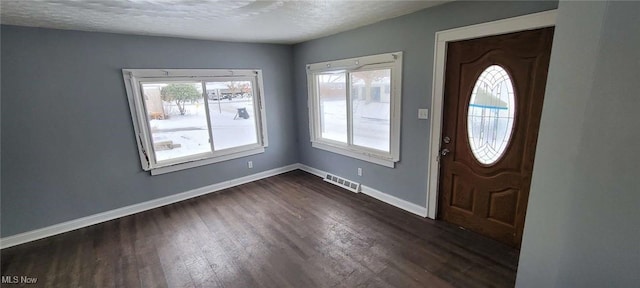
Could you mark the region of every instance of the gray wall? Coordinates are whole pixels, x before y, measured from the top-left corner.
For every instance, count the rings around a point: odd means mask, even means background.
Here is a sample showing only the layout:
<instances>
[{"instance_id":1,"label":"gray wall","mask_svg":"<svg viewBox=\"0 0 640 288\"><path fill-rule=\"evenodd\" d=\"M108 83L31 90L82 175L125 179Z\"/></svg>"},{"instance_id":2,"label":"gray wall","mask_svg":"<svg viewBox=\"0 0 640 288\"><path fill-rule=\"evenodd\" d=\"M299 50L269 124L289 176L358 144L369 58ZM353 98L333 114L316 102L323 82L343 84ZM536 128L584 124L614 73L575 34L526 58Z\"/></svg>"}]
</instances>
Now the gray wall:
<instances>
[{"instance_id":1,"label":"gray wall","mask_svg":"<svg viewBox=\"0 0 640 288\"><path fill-rule=\"evenodd\" d=\"M550 1L528 2L497 2L454 2L354 30L296 45L294 50L295 60L295 95L297 103L299 153L301 163L348 178L410 202L424 207L426 202L429 130L430 120L417 120L417 109L420 107L431 108L431 101L434 43L435 32L448 29L553 9L557 7L557 2ZM306 78L305 65L310 63L396 51L403 51L403 67L401 149L401 160L393 169L313 148L309 139ZM363 177L357 176L357 167L363 167Z\"/></svg>"},{"instance_id":2,"label":"gray wall","mask_svg":"<svg viewBox=\"0 0 640 288\"><path fill-rule=\"evenodd\" d=\"M0 151L0 206L1 209L2 201L2 196L1 198L2 192L2 181L1 177L2 173L2 167L1 162L2 164L1 158L2 154ZM1 151L2 142L1 139L2 139L1 134L2 136L1 129L2 125L1 124L2 123L1 118L2 118L0 114L0 116L0 150ZM1 106L2 100L1 102L2 94L2 90L1 88L2 84L0 79L0 82L0 113L2 109ZM0 214L0 229L1 229L3 217L1 211ZM0 48L2 44L2 37L1 28L0 30ZM2 61L2 57L0 57L0 67L2 67L1 63ZM1 80L2 78L2 73L0 68L0 78ZM0 236L1 238L1 233Z\"/></svg>"},{"instance_id":3,"label":"gray wall","mask_svg":"<svg viewBox=\"0 0 640 288\"><path fill-rule=\"evenodd\" d=\"M538 145L517 281L517 287L637 287L640 280L640 121L637 113L640 106L640 32L640 2L568 2L560 3Z\"/></svg>"},{"instance_id":4,"label":"gray wall","mask_svg":"<svg viewBox=\"0 0 640 288\"><path fill-rule=\"evenodd\" d=\"M173 194L297 162L295 127L291 80L292 47L287 45L247 44L124 35L3 26L1 48L2 67L1 92L3 96L1 109L2 156L1 196L2 238L11 235ZM157 176L142 171L137 152L129 109L121 72L121 68L263 68L267 116L270 145L263 154ZM254 170L247 169L246 160L254 160Z\"/></svg>"}]
</instances>

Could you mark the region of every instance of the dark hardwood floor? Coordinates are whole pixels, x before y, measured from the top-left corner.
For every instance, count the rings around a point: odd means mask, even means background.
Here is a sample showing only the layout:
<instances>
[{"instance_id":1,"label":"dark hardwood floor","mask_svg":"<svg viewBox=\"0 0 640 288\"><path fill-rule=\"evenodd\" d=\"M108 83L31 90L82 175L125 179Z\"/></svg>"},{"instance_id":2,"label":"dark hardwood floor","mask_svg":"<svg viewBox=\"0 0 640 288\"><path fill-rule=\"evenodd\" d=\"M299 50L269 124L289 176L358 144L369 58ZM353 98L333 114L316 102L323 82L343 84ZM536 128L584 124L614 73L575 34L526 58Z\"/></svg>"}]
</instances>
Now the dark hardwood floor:
<instances>
[{"instance_id":1,"label":"dark hardwood floor","mask_svg":"<svg viewBox=\"0 0 640 288\"><path fill-rule=\"evenodd\" d=\"M362 194L355 194L324 182L319 178L301 171L294 171L156 209L10 248L1 251L1 275L37 277L37 284L24 287L488 287L509 287L514 285L518 251L494 241L442 222L420 218Z\"/></svg>"}]
</instances>

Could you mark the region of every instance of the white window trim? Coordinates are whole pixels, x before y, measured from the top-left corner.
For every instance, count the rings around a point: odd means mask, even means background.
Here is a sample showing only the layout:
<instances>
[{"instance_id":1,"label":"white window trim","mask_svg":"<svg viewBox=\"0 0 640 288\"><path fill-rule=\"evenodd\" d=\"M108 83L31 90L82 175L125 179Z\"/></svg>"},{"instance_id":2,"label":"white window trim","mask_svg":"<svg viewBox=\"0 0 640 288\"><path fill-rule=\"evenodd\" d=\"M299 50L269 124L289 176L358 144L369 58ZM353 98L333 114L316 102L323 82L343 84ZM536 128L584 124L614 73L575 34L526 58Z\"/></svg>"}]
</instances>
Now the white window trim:
<instances>
[{"instance_id":1,"label":"white window trim","mask_svg":"<svg viewBox=\"0 0 640 288\"><path fill-rule=\"evenodd\" d=\"M262 74L261 69L122 69L123 77L128 98L140 160L143 170L150 171L151 175L157 175L229 160L256 154L263 153L268 145L268 136L266 124L266 118ZM184 157L173 161L169 160L160 162L156 162L145 109L140 87L140 83L164 81L226 81L246 78L254 83L254 93L255 111L259 117L255 117L258 143Z\"/></svg>"},{"instance_id":2,"label":"white window trim","mask_svg":"<svg viewBox=\"0 0 640 288\"><path fill-rule=\"evenodd\" d=\"M312 143L312 147L392 168L400 159L400 134L401 114L402 52L395 52L375 55L308 64L307 69L309 121L310 138ZM391 121L390 134L390 152L386 153L377 150L321 138L318 110L318 97L317 93L315 75L324 72L340 70L347 72L354 72L373 69L391 69L391 88L390 117ZM351 139L352 128L350 123L352 114L348 98L347 104L348 138ZM350 97L350 89L347 89L347 97Z\"/></svg>"}]
</instances>

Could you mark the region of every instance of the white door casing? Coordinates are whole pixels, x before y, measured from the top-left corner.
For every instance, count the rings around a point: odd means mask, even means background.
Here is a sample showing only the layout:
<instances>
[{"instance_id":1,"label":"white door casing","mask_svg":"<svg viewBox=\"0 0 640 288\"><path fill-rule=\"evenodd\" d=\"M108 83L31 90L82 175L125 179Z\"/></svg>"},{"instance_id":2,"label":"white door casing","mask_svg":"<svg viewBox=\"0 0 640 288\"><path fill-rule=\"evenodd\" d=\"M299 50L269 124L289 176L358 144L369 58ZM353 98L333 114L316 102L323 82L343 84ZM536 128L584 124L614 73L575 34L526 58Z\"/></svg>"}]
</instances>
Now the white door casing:
<instances>
[{"instance_id":1,"label":"white door casing","mask_svg":"<svg viewBox=\"0 0 640 288\"><path fill-rule=\"evenodd\" d=\"M427 175L428 187L426 200L427 214L427 218L436 219L439 181L439 162L443 109L446 56L447 43L450 42L516 32L554 26L556 22L557 9L547 11L510 18L469 26L436 32L435 36L434 59L434 68L432 89L430 140L428 148L429 164Z\"/></svg>"}]
</instances>

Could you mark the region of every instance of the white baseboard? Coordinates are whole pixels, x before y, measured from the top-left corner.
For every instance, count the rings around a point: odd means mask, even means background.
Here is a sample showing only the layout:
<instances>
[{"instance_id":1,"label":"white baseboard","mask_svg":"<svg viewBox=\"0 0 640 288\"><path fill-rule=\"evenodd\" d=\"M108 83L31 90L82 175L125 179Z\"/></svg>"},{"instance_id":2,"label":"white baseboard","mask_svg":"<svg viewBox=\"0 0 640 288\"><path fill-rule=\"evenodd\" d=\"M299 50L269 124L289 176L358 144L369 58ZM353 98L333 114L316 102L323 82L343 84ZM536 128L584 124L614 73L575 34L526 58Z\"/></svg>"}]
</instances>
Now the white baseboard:
<instances>
[{"instance_id":1,"label":"white baseboard","mask_svg":"<svg viewBox=\"0 0 640 288\"><path fill-rule=\"evenodd\" d=\"M300 164L294 164L261 172L199 188L180 193L124 207L65 222L42 228L10 236L0 239L0 249L6 248L74 230L141 212L207 194L276 175L295 170L300 169Z\"/></svg>"},{"instance_id":2,"label":"white baseboard","mask_svg":"<svg viewBox=\"0 0 640 288\"><path fill-rule=\"evenodd\" d=\"M415 204L407 201L388 194L367 186L361 184L361 193L365 194L386 203L409 212L417 215L423 217L427 217L427 208Z\"/></svg>"},{"instance_id":3,"label":"white baseboard","mask_svg":"<svg viewBox=\"0 0 640 288\"><path fill-rule=\"evenodd\" d=\"M360 192L367 195L386 203L404 210L422 217L427 217L427 208L415 204L380 191L365 185L361 185ZM299 164L299 169L315 175L322 178L326 177L327 172L302 164Z\"/></svg>"},{"instance_id":4,"label":"white baseboard","mask_svg":"<svg viewBox=\"0 0 640 288\"><path fill-rule=\"evenodd\" d=\"M6 248L67 232L100 223L138 213L163 206L236 186L291 171L299 169L315 175L322 178L326 177L327 172L301 164L294 164L257 173L180 193L120 208L61 223L46 227L10 236L0 239L0 249ZM404 210L422 217L426 217L427 213L427 208L417 205L367 186L361 184L361 192L379 200Z\"/></svg>"},{"instance_id":5,"label":"white baseboard","mask_svg":"<svg viewBox=\"0 0 640 288\"><path fill-rule=\"evenodd\" d=\"M299 169L322 178L325 178L327 174L327 172L302 164L299 164L298 169L299 167Z\"/></svg>"}]
</instances>

